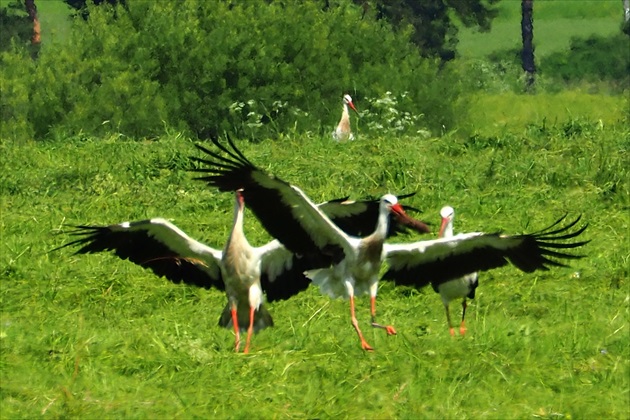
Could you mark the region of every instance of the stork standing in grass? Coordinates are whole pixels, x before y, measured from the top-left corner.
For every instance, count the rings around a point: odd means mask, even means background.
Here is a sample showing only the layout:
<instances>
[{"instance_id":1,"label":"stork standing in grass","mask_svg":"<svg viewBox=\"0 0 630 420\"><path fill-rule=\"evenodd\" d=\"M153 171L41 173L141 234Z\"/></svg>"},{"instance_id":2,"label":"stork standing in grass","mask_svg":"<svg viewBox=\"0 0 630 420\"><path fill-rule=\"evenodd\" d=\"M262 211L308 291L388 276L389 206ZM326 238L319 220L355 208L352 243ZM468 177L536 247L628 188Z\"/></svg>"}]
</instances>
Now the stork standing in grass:
<instances>
[{"instance_id":1,"label":"stork standing in grass","mask_svg":"<svg viewBox=\"0 0 630 420\"><path fill-rule=\"evenodd\" d=\"M334 140L341 142L349 140L354 140L354 136L351 130L349 110L349 107L355 111L358 115L358 112L353 103L350 95L346 94L343 97L343 102L342 115L340 120L335 130L332 134Z\"/></svg>"},{"instance_id":2,"label":"stork standing in grass","mask_svg":"<svg viewBox=\"0 0 630 420\"><path fill-rule=\"evenodd\" d=\"M460 327L460 335L466 334L465 317L467 305L466 298L474 299L475 295L475 291L478 286L478 272L473 272L457 278L440 283L438 282L432 282L431 284L435 292L439 293L444 306L451 336L455 334L451 319L449 307L451 300L462 298L462 317ZM449 238L453 237L453 224L455 213L454 209L449 206L444 206L440 212L442 220L438 237L445 238Z\"/></svg>"},{"instance_id":3,"label":"stork standing in grass","mask_svg":"<svg viewBox=\"0 0 630 420\"><path fill-rule=\"evenodd\" d=\"M160 218L102 226L78 226L74 234L82 237L63 246L82 245L76 254L82 254L113 250L118 257L129 260L176 283L181 282L205 288L215 288L226 292L228 302L219 320L219 326L235 329L235 352L240 350L240 331L248 331L244 352L249 353L250 340L253 333L273 325L273 319L263 304L263 289L269 301L288 298L309 286L310 282L303 274L304 267L300 265L300 260L276 240L259 247L251 247L243 232L244 207L242 193L236 190L233 226L226 244L223 250L217 250L193 239L169 221Z\"/></svg>"},{"instance_id":4,"label":"stork standing in grass","mask_svg":"<svg viewBox=\"0 0 630 420\"><path fill-rule=\"evenodd\" d=\"M452 226L454 210L448 206L442 209L441 213L443 220L439 239L401 244L385 244L384 251L389 268L382 278L386 280L393 280L395 284L422 288L431 283L434 290L440 294L445 307L450 333L454 336L448 306L451 300L458 298L464 298L460 334L466 331L464 321L467 297L472 299L478 283L476 271L484 271L512 264L522 271L529 273L540 270L547 271L551 267L567 267L562 261L582 258L584 256L569 254L565 251L586 245L589 241L571 242L586 230L588 225L577 226L582 216L562 225L566 215L560 218L548 227L533 233L513 235L477 232L452 235Z\"/></svg>"}]
</instances>

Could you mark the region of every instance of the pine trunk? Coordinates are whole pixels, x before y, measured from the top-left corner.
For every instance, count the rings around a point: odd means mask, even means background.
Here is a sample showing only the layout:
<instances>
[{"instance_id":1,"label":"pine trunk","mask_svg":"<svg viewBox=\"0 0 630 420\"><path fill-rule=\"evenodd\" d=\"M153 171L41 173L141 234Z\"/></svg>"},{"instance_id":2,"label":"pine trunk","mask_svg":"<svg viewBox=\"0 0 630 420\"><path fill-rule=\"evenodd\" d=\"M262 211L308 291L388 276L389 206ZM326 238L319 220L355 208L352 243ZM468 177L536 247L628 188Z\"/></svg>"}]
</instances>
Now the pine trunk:
<instances>
[{"instance_id":1,"label":"pine trunk","mask_svg":"<svg viewBox=\"0 0 630 420\"><path fill-rule=\"evenodd\" d=\"M39 20L37 14L37 8L34 0L25 0L25 5L28 15L31 20L33 24L33 33L31 41L31 45L37 45L41 43L41 29Z\"/></svg>"}]
</instances>

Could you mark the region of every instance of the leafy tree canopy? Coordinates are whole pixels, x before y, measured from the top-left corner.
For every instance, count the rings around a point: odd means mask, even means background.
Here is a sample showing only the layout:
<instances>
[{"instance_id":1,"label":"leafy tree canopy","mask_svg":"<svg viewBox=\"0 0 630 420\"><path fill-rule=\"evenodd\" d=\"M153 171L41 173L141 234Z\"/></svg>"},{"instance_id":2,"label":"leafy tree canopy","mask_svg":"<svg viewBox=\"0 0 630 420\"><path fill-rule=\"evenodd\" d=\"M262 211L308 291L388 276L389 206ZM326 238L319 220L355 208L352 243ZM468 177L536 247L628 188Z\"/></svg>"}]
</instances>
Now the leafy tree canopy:
<instances>
[{"instance_id":1,"label":"leafy tree canopy","mask_svg":"<svg viewBox=\"0 0 630 420\"><path fill-rule=\"evenodd\" d=\"M497 16L497 10L494 6L501 0L352 0L357 4L363 5L365 9L369 8L376 11L377 18L387 20L396 28L401 29L411 24L414 31L410 39L419 47L422 55L426 57L438 57L445 61L454 59L457 42L457 20L467 27L476 26L484 31L489 30L493 18Z\"/></svg>"}]
</instances>

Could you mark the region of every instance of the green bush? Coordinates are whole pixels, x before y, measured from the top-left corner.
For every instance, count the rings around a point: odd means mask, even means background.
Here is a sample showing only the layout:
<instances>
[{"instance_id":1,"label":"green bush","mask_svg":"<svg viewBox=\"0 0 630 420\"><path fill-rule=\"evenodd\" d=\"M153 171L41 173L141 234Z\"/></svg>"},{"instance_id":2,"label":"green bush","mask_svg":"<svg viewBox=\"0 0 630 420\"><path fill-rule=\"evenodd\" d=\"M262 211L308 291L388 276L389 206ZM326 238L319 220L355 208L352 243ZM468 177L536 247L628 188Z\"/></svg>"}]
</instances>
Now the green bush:
<instances>
[{"instance_id":1,"label":"green bush","mask_svg":"<svg viewBox=\"0 0 630 420\"><path fill-rule=\"evenodd\" d=\"M29 112L31 108L29 98L33 88L32 80L27 76L33 74L36 67L34 63L28 55L25 49L9 52L0 52L0 64L4 68L0 73L0 120L2 124L2 130L0 134L3 138L31 138L34 134L34 129L33 125L29 120Z\"/></svg>"},{"instance_id":2,"label":"green bush","mask_svg":"<svg viewBox=\"0 0 630 420\"><path fill-rule=\"evenodd\" d=\"M14 130L40 138L56 133L96 135L115 132L134 137L151 137L163 132L165 127L189 131L198 136L211 135L224 130L235 131L241 135L258 136L292 131L324 133L332 130L340 115L342 94L350 92L361 110L369 111L374 99L392 92L404 99L400 104L419 126L408 129L452 130L464 113L459 76L451 66L439 67L437 63L422 58L410 41L410 31L393 32L390 27L363 14L363 10L347 1L324 12L313 2L159 2L129 0L126 9L107 6L90 7L88 20L75 19L69 44L48 44L35 63L28 63L28 56L14 49L3 56L0 64L18 69L9 71L14 94L2 104L2 124L25 126ZM27 98L28 107L19 106L19 98Z\"/></svg>"},{"instance_id":3,"label":"green bush","mask_svg":"<svg viewBox=\"0 0 630 420\"><path fill-rule=\"evenodd\" d=\"M630 80L630 53L628 49L628 37L621 33L611 37L606 37L595 35L584 39L574 38L568 51L551 55L542 59L540 66L542 75L552 75L567 82L574 82L579 80L594 81L606 80L614 82L627 87Z\"/></svg>"},{"instance_id":4,"label":"green bush","mask_svg":"<svg viewBox=\"0 0 630 420\"><path fill-rule=\"evenodd\" d=\"M577 85L602 84L609 90L617 93L630 87L630 52L628 48L628 37L621 33L608 37L594 35L588 38L573 38L569 50L554 53L536 60L536 87L539 91L554 92ZM471 88L495 93L508 91L517 92L523 91L524 84L521 62L521 46L495 51L483 60L466 60L457 64L462 68L461 73L468 75L467 82Z\"/></svg>"}]
</instances>

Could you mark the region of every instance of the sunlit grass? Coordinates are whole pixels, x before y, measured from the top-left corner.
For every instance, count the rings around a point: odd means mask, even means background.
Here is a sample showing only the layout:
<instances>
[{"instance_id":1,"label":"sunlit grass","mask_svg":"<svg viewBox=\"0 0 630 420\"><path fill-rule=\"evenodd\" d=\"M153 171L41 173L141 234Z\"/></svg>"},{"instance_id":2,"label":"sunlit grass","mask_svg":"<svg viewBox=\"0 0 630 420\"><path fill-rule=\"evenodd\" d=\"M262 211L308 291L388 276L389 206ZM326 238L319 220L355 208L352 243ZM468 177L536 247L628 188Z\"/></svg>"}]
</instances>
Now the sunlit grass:
<instances>
[{"instance_id":1,"label":"sunlit grass","mask_svg":"<svg viewBox=\"0 0 630 420\"><path fill-rule=\"evenodd\" d=\"M579 91L565 91L557 93L540 93L533 95L510 93L505 93L493 95L483 94L476 95L474 100L469 109L471 121L474 121L474 129L478 132L494 133L496 129L514 132L520 132L530 124L564 125L577 120L595 122L603 127L622 123L624 118L628 118L630 103L626 96L614 96L602 94L591 94Z\"/></svg>"},{"instance_id":2,"label":"sunlit grass","mask_svg":"<svg viewBox=\"0 0 630 420\"><path fill-rule=\"evenodd\" d=\"M457 210L456 231L534 231L547 225L565 213L582 214L589 227L584 237L593 241L579 252L587 257L562 268L527 275L509 267L481 274L478 294L468 310L468 336L450 338L442 305L431 288L419 291L382 284L378 304L379 318L395 326L400 334L390 337L367 327L369 305L365 297L358 300L359 319L375 352L363 352L349 323L348 302L326 298L313 288L289 300L269 305L277 325L254 336L251 355L233 354L233 333L216 325L226 297L221 293L172 284L132 264L106 254L73 256L71 250L48 251L70 240L64 224L105 224L158 216L169 218L193 237L222 248L231 227L232 198L191 179L188 157L196 153L191 141L172 135L155 142L136 142L118 138L1 145L0 352L1 417L59 417L278 418L282 417L423 418L627 418L630 366L628 266L629 192L628 148L630 140L627 124L600 124L589 116L564 123L525 125L508 130L490 128L468 139L449 136L427 139L359 136L356 142L335 145L329 138L290 137L256 144L240 141L239 146L255 164L298 185L316 201L348 195L353 197L417 191L410 204L425 211L421 218L437 224L439 207L448 203ZM248 212L245 232L254 245L270 239Z\"/></svg>"}]
</instances>

